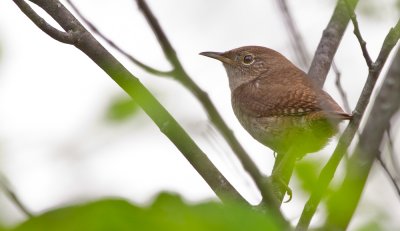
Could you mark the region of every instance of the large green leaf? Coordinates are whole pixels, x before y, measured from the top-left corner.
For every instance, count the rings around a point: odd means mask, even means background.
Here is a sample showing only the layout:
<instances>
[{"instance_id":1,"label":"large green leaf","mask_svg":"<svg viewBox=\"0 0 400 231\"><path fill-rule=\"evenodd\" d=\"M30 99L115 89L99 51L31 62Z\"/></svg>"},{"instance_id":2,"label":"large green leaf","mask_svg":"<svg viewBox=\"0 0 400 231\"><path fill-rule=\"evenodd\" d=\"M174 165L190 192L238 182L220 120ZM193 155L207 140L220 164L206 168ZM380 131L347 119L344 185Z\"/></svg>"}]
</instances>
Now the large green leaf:
<instances>
[{"instance_id":1,"label":"large green leaf","mask_svg":"<svg viewBox=\"0 0 400 231\"><path fill-rule=\"evenodd\" d=\"M274 221L272 216L235 204L223 205L216 202L210 202L193 205L188 204L182 201L180 197L162 193L150 207L139 207L121 199L107 199L93 202L81 205L77 205L53 210L31 219L25 222L14 229L16 231L83 231L136 230L145 231L168 230L179 231L216 230L220 231L227 230L231 231L248 230L256 231L259 230L280 230Z\"/></svg>"}]
</instances>

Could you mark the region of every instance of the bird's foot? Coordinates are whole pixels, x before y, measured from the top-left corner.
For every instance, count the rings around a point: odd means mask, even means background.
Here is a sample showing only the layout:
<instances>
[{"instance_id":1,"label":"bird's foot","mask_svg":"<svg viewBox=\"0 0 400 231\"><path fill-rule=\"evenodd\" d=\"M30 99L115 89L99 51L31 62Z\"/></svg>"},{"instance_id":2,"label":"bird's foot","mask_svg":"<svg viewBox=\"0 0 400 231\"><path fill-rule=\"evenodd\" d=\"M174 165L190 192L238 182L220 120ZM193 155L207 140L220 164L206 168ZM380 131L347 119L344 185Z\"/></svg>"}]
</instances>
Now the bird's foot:
<instances>
[{"instance_id":1,"label":"bird's foot","mask_svg":"<svg viewBox=\"0 0 400 231\"><path fill-rule=\"evenodd\" d=\"M283 188L286 193L289 197L286 201L282 202L285 203L291 202L293 194L292 190L284 180L278 175L272 174L271 177L272 182L279 186L276 186L278 190L277 189L277 194L281 194L281 192L280 188ZM282 201L284 196L284 194L282 197ZM278 197L280 197L279 195Z\"/></svg>"}]
</instances>

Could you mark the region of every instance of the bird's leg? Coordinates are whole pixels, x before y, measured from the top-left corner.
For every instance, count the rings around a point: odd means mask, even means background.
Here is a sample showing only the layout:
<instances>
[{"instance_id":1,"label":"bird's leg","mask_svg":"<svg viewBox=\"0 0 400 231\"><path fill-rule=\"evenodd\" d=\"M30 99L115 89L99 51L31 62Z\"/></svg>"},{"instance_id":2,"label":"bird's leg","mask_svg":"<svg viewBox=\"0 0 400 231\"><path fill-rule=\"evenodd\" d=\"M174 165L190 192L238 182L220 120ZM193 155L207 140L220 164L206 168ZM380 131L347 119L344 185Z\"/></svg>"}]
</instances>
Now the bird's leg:
<instances>
[{"instance_id":1,"label":"bird's leg","mask_svg":"<svg viewBox=\"0 0 400 231\"><path fill-rule=\"evenodd\" d=\"M287 192L289 196L289 200L285 202L291 201L292 195L292 191L288 185L290 181L296 160L296 156L293 152L289 151L286 153L278 153L273 169L271 176L272 183L274 187L276 195L279 201L282 202L283 198L286 193Z\"/></svg>"},{"instance_id":2,"label":"bird's leg","mask_svg":"<svg viewBox=\"0 0 400 231\"><path fill-rule=\"evenodd\" d=\"M275 193L276 193L279 200L280 201L282 201L283 197L280 189L279 188L279 187L283 187L288 195L289 197L284 203L291 201L292 197L292 191L291 189L285 181L278 175L272 174L270 177L273 184L275 188Z\"/></svg>"}]
</instances>

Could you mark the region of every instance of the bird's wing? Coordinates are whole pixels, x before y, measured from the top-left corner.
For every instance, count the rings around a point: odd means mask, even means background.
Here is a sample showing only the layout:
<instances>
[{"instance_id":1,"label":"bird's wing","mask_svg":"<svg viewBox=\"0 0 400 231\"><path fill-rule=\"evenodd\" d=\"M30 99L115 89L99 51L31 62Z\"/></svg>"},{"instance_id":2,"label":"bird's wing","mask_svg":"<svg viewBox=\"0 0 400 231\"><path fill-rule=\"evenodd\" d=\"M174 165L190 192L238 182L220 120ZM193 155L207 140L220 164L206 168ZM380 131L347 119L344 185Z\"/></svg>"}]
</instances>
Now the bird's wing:
<instances>
[{"instance_id":1,"label":"bird's wing","mask_svg":"<svg viewBox=\"0 0 400 231\"><path fill-rule=\"evenodd\" d=\"M301 78L297 78L290 80L286 80L283 78L278 81L272 81L267 78L258 78L235 89L232 96L233 103L237 105L243 112L250 114L256 117L281 116L287 115L290 116L295 116L306 115L312 112L322 112L331 117L339 119L349 119L351 116L344 112L338 104L324 91L314 88L311 83L308 82ZM241 100L237 100L239 96Z\"/></svg>"}]
</instances>

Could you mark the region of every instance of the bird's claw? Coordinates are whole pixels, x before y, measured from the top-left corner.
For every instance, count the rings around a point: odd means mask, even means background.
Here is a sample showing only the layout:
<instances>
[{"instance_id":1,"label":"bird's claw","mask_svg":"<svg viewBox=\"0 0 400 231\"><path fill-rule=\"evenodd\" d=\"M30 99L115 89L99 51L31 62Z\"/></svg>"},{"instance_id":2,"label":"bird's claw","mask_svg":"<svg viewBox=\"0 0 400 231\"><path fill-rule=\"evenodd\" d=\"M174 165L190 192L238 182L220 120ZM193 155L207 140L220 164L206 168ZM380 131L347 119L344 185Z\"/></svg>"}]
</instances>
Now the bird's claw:
<instances>
[{"instance_id":1,"label":"bird's claw","mask_svg":"<svg viewBox=\"0 0 400 231\"><path fill-rule=\"evenodd\" d=\"M291 201L292 199L293 194L291 188L290 187L286 185L287 187L286 188L286 192L289 197L286 201L285 201L282 203L287 203Z\"/></svg>"},{"instance_id":2,"label":"bird's claw","mask_svg":"<svg viewBox=\"0 0 400 231\"><path fill-rule=\"evenodd\" d=\"M285 201L282 203L287 203L291 201L293 196L293 193L291 188L284 182L282 178L276 175L271 175L271 177L275 179L281 186L285 188L286 194L290 197Z\"/></svg>"}]
</instances>

